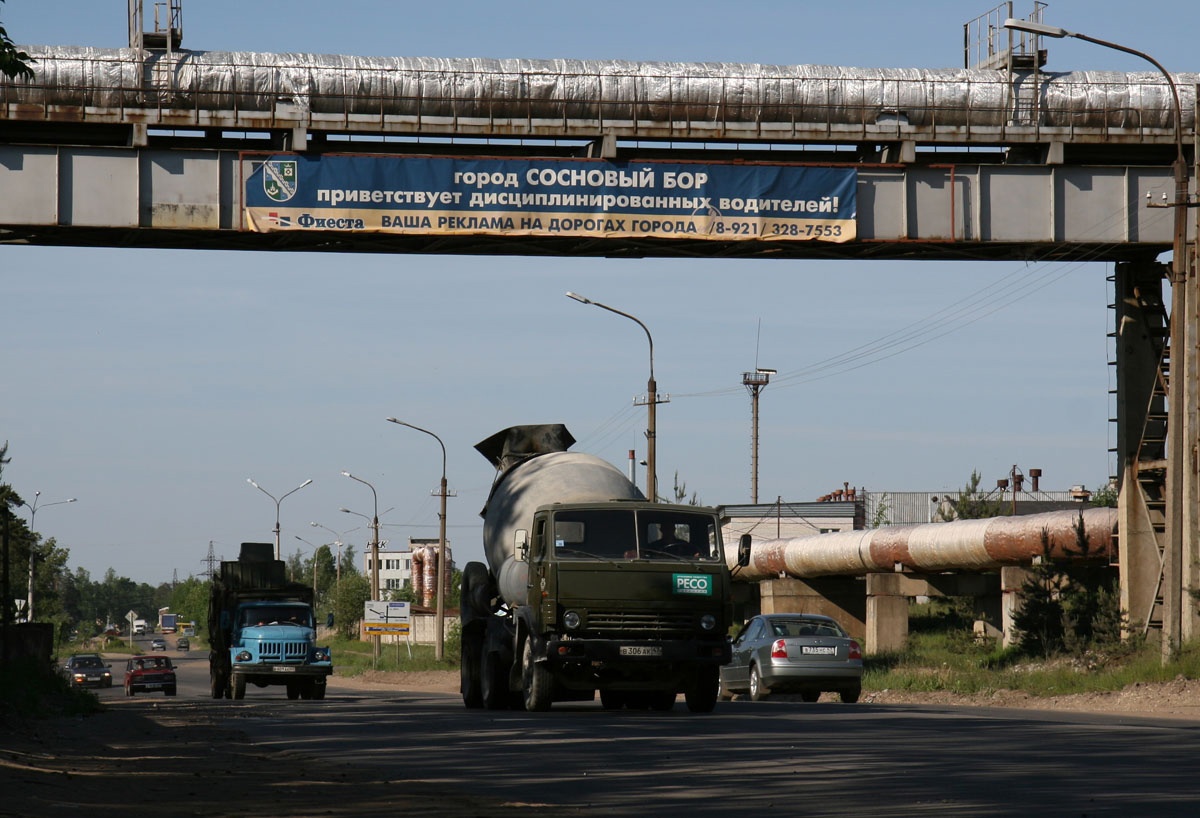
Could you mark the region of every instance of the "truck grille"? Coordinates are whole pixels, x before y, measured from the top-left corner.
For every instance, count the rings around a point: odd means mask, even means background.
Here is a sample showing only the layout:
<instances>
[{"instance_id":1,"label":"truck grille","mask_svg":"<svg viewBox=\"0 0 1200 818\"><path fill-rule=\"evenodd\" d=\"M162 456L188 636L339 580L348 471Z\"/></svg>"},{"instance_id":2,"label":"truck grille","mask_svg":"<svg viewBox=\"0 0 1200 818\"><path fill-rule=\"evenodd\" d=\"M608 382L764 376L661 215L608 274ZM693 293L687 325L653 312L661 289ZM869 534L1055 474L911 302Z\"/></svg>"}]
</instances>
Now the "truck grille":
<instances>
[{"instance_id":1,"label":"truck grille","mask_svg":"<svg viewBox=\"0 0 1200 818\"><path fill-rule=\"evenodd\" d=\"M633 636L668 638L681 638L690 636L694 630L694 616L688 613L662 613L650 611L598 610L593 609L588 612L587 630L591 633L610 637Z\"/></svg>"},{"instance_id":2,"label":"truck grille","mask_svg":"<svg viewBox=\"0 0 1200 818\"><path fill-rule=\"evenodd\" d=\"M308 655L308 643L302 642L261 641L260 646L260 660L265 661L304 661Z\"/></svg>"}]
</instances>

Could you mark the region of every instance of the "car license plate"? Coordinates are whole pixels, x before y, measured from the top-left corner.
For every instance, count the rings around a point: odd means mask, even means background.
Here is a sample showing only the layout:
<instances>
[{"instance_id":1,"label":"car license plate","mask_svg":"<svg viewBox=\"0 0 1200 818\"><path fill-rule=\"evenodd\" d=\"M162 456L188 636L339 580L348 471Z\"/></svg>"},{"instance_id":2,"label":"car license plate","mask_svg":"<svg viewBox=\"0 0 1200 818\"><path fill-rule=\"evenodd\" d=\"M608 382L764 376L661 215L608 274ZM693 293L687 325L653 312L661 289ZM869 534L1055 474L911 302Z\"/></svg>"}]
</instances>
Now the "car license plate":
<instances>
[{"instance_id":1,"label":"car license plate","mask_svg":"<svg viewBox=\"0 0 1200 818\"><path fill-rule=\"evenodd\" d=\"M146 683L142 686L148 690L160 689L162 687L162 683L156 682Z\"/></svg>"},{"instance_id":2,"label":"car license plate","mask_svg":"<svg viewBox=\"0 0 1200 818\"><path fill-rule=\"evenodd\" d=\"M804 655L836 655L837 650L836 647L828 646L802 646L801 653Z\"/></svg>"},{"instance_id":3,"label":"car license plate","mask_svg":"<svg viewBox=\"0 0 1200 818\"><path fill-rule=\"evenodd\" d=\"M619 647L619 655L626 656L643 656L660 657L663 653L662 646L657 646L623 645Z\"/></svg>"},{"instance_id":4,"label":"car license plate","mask_svg":"<svg viewBox=\"0 0 1200 818\"><path fill-rule=\"evenodd\" d=\"M295 667L291 666L282 665L278 665L273 667L273 672L295 672Z\"/></svg>"}]
</instances>

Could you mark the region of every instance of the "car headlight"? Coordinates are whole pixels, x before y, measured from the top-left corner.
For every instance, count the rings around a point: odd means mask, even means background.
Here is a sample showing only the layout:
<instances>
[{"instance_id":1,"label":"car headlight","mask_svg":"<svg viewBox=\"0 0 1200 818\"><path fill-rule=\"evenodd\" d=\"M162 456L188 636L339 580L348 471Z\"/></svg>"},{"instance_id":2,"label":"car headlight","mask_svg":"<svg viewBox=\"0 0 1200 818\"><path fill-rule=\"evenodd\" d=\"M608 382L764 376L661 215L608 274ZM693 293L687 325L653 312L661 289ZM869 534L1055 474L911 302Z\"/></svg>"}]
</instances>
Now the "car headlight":
<instances>
[{"instance_id":1,"label":"car headlight","mask_svg":"<svg viewBox=\"0 0 1200 818\"><path fill-rule=\"evenodd\" d=\"M241 662L245 662L249 661L252 657L251 652L243 650L235 656L235 661Z\"/></svg>"},{"instance_id":2,"label":"car headlight","mask_svg":"<svg viewBox=\"0 0 1200 818\"><path fill-rule=\"evenodd\" d=\"M703 630L708 631L714 630L716 626L716 618L711 614L704 614L700 620L700 624Z\"/></svg>"},{"instance_id":3,"label":"car headlight","mask_svg":"<svg viewBox=\"0 0 1200 818\"><path fill-rule=\"evenodd\" d=\"M579 613L570 609L564 614L563 619L564 626L569 630L576 630L582 625L582 619Z\"/></svg>"}]
</instances>

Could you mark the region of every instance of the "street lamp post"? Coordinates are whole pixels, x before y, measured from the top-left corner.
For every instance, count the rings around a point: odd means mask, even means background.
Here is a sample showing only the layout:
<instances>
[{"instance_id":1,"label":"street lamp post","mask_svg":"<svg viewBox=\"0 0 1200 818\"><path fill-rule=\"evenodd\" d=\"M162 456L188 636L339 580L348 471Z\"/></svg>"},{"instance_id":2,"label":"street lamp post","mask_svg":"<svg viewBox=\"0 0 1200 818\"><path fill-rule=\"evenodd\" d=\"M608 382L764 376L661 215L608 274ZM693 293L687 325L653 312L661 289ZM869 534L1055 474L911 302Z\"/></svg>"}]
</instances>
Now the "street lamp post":
<instances>
[{"instance_id":1,"label":"street lamp post","mask_svg":"<svg viewBox=\"0 0 1200 818\"><path fill-rule=\"evenodd\" d=\"M313 584L314 604L316 599L318 591L317 580L317 557L320 547L301 537L294 535L296 539L306 544L312 549L313 557L313 568L312 572L313 576Z\"/></svg>"},{"instance_id":2,"label":"street lamp post","mask_svg":"<svg viewBox=\"0 0 1200 818\"><path fill-rule=\"evenodd\" d=\"M274 531L275 543L275 560L281 559L280 544L280 535L281 531L280 522L280 506L283 500L288 496L312 483L312 479L308 479L299 486L289 491L277 499L258 484L252 478L247 478L248 483L268 496L275 502L276 508L276 519Z\"/></svg>"},{"instance_id":3,"label":"street lamp post","mask_svg":"<svg viewBox=\"0 0 1200 818\"><path fill-rule=\"evenodd\" d=\"M630 319L638 324L644 331L649 343L649 375L646 402L648 409L648 424L646 433L647 443L647 498L652 502L658 502L656 467L656 404L668 402L668 398L660 399L657 393L657 387L654 373L653 340L650 332L644 323L634 316L599 302L593 301L576 293L567 291L567 297L585 304L596 306Z\"/></svg>"},{"instance_id":4,"label":"street lamp post","mask_svg":"<svg viewBox=\"0 0 1200 818\"><path fill-rule=\"evenodd\" d=\"M1184 470L1185 430L1184 418L1188 411L1184 386L1187 367L1185 350L1187 310L1186 212L1188 207L1189 171L1185 160L1182 131L1182 106L1174 78L1157 60L1145 53L1129 47L1061 28L1009 17L1004 24L1006 29L1055 38L1074 38L1138 57L1153 65L1163 76L1170 90L1173 104L1173 123L1176 154L1173 166L1175 198L1168 206L1175 208L1171 275L1170 348L1172 360L1168 399L1166 500L1167 534L1163 566L1163 587L1164 629L1162 644L1163 663L1168 662L1180 645L1183 614L1183 574L1185 474Z\"/></svg>"},{"instance_id":5,"label":"street lamp post","mask_svg":"<svg viewBox=\"0 0 1200 818\"><path fill-rule=\"evenodd\" d=\"M440 504L439 521L439 544L438 549L436 613L435 632L435 660L442 660L444 653L445 606L446 564L446 529L447 507L446 451L443 441L435 433L389 416L386 420L427 434L437 440L442 451L442 472L439 487Z\"/></svg>"},{"instance_id":6,"label":"street lamp post","mask_svg":"<svg viewBox=\"0 0 1200 818\"><path fill-rule=\"evenodd\" d=\"M346 533L350 533L348 531L341 534L323 525L313 521L310 526L322 528L334 535L334 541L332 544L336 546L338 550L336 566L336 584L340 590L340 581L342 550L344 544L341 538Z\"/></svg>"},{"instance_id":7,"label":"street lamp post","mask_svg":"<svg viewBox=\"0 0 1200 818\"><path fill-rule=\"evenodd\" d=\"M34 539L30 544L30 550L28 564L28 572L27 595L25 617L25 622L33 622L33 617L35 567L36 541L38 536L35 530L35 517L38 509L56 505L76 502L78 498L70 498L66 500L53 502L39 505L40 489L34 492L34 500L32 504L23 503L30 511L30 523L29 530Z\"/></svg>"},{"instance_id":8,"label":"street lamp post","mask_svg":"<svg viewBox=\"0 0 1200 818\"><path fill-rule=\"evenodd\" d=\"M380 601L379 572L379 521L377 493L373 485L369 482L353 475L347 471L341 471L342 475L365 485L372 490L373 498L373 516L370 521L372 530L372 540L370 544L372 556L371 561L371 577L372 601ZM372 634L373 658L377 663L380 653L380 634ZM341 507L340 511L347 513L357 513Z\"/></svg>"}]
</instances>

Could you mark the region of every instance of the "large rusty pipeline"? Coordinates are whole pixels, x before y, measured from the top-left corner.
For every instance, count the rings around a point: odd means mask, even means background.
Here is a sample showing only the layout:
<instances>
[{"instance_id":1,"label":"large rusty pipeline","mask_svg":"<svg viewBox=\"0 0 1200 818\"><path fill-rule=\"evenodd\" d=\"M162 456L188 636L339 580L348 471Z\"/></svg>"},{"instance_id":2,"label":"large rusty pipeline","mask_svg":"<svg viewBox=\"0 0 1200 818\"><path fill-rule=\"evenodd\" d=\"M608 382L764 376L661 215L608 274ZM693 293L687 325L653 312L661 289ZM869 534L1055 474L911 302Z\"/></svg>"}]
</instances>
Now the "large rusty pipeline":
<instances>
[{"instance_id":1,"label":"large rusty pipeline","mask_svg":"<svg viewBox=\"0 0 1200 818\"><path fill-rule=\"evenodd\" d=\"M753 542L750 565L737 570L735 543L727 544L729 564L736 581L754 581L782 577L808 578L836 575L857 575L901 570L920 572L990 569L1013 565L1027 565L1047 552L1054 559L1079 559L1082 550L1077 530L1082 518L1084 542L1088 559L1110 559L1114 554L1114 536L1117 520L1115 508L1089 508L1022 516L886 527Z\"/></svg>"}]
</instances>

